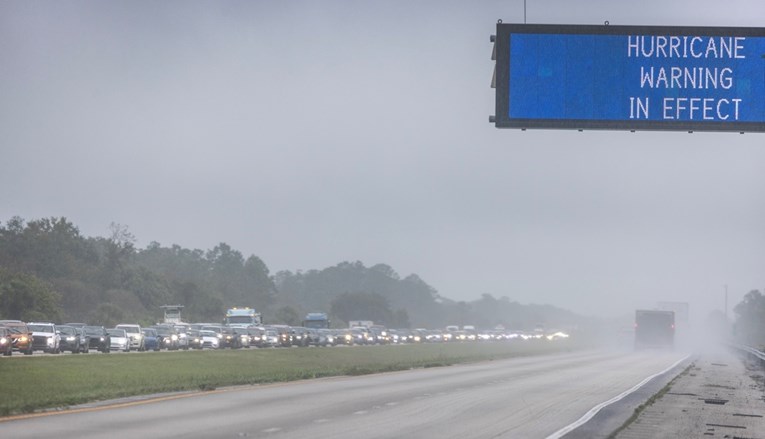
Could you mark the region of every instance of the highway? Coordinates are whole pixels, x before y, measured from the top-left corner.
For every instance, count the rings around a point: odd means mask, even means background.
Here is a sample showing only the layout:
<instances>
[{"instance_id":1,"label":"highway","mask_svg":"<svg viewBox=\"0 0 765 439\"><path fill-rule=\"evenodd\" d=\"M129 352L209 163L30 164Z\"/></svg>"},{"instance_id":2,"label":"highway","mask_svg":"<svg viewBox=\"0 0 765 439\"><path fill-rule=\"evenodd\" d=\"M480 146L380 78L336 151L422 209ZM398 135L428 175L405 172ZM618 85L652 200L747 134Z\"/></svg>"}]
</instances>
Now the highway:
<instances>
[{"instance_id":1,"label":"highway","mask_svg":"<svg viewBox=\"0 0 765 439\"><path fill-rule=\"evenodd\" d=\"M629 390L648 377L667 369L685 356L679 353L648 354L644 353L589 351L485 362L474 364L353 377L339 377L269 385L241 387L141 401L79 409L0 422L2 437L23 438L55 437L60 438L226 438L249 437L299 438L335 438L339 437L388 438L416 437L421 438L544 438L575 422L593 408Z\"/></svg>"}]
</instances>

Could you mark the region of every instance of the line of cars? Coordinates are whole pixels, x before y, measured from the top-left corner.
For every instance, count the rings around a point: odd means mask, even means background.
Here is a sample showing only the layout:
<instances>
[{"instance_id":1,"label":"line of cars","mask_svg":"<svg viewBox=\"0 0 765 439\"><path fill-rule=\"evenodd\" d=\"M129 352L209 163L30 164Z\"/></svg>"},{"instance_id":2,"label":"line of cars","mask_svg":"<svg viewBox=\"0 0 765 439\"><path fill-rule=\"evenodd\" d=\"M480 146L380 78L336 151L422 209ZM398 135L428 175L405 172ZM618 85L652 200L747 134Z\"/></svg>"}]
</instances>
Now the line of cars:
<instances>
[{"instance_id":1,"label":"line of cars","mask_svg":"<svg viewBox=\"0 0 765 439\"><path fill-rule=\"evenodd\" d=\"M37 351L53 354L64 352L85 353L95 350L104 353L118 350L123 352L166 349L173 350L194 347L202 348L200 340L191 336L181 328L170 325L159 325L145 329L136 324L120 324L112 328L82 323L69 323L62 325L46 322L24 322L17 320L0 320L0 353L5 356L10 356L15 351L28 356Z\"/></svg>"},{"instance_id":2,"label":"line of cars","mask_svg":"<svg viewBox=\"0 0 765 439\"><path fill-rule=\"evenodd\" d=\"M81 323L70 323L59 325L47 322L34 322L26 323L16 320L0 320L0 353L9 357L14 350L30 356L35 350L55 354L62 352L86 353L92 350L105 353L113 351L145 351L203 349L287 347L429 343L444 342L494 341L536 338L509 331L491 330L477 331L471 328L462 329L450 327L445 330L411 329L388 329L382 326L356 327L345 329L311 328L283 325L256 326L252 325L224 325L212 323L198 323L160 324L149 327L142 327L137 324L120 324L112 328Z\"/></svg>"}]
</instances>

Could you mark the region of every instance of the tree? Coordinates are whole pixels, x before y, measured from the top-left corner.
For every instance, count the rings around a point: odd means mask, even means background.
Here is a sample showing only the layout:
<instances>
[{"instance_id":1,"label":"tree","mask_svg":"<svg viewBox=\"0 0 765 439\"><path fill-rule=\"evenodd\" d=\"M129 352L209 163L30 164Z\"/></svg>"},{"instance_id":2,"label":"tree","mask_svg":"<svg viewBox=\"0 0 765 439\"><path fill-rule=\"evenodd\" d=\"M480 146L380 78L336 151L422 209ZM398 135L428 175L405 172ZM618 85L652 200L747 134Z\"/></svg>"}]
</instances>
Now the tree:
<instances>
[{"instance_id":1,"label":"tree","mask_svg":"<svg viewBox=\"0 0 765 439\"><path fill-rule=\"evenodd\" d=\"M353 320L370 320L376 323L390 326L394 321L392 312L389 304L385 297L375 293L368 293L360 292L358 293L343 293L330 303L331 314L347 322Z\"/></svg>"},{"instance_id":2,"label":"tree","mask_svg":"<svg viewBox=\"0 0 765 439\"><path fill-rule=\"evenodd\" d=\"M9 271L0 267L0 314L3 318L27 321L59 321L60 317L59 306L60 295L52 289L51 285L33 275Z\"/></svg>"},{"instance_id":3,"label":"tree","mask_svg":"<svg viewBox=\"0 0 765 439\"><path fill-rule=\"evenodd\" d=\"M245 297L251 298L252 304L257 308L265 308L273 303L276 290L273 280L269 275L269 271L265 263L257 256L252 255L244 262L244 273L246 285Z\"/></svg>"},{"instance_id":4,"label":"tree","mask_svg":"<svg viewBox=\"0 0 765 439\"><path fill-rule=\"evenodd\" d=\"M208 252L206 256L211 265L211 284L215 290L219 292L224 301L232 305L238 305L245 300L244 287L244 258L240 252L232 249L228 244L221 243Z\"/></svg>"},{"instance_id":5,"label":"tree","mask_svg":"<svg viewBox=\"0 0 765 439\"><path fill-rule=\"evenodd\" d=\"M100 303L92 313L89 319L94 324L98 324L107 327L112 327L122 322L125 317L125 313L118 307L110 303Z\"/></svg>"},{"instance_id":6,"label":"tree","mask_svg":"<svg viewBox=\"0 0 765 439\"><path fill-rule=\"evenodd\" d=\"M95 241L100 246L101 250L104 255L106 264L103 268L102 277L104 287L111 288L120 287L124 279L126 269L135 253L135 246L134 248L135 237L128 231L128 227L112 222L109 227L111 236L107 239L100 238Z\"/></svg>"},{"instance_id":7,"label":"tree","mask_svg":"<svg viewBox=\"0 0 765 439\"><path fill-rule=\"evenodd\" d=\"M301 320L300 316L296 310L292 307L288 306L284 306L279 308L276 312L274 316L277 322L288 325L293 326L298 326L301 324Z\"/></svg>"},{"instance_id":8,"label":"tree","mask_svg":"<svg viewBox=\"0 0 765 439\"><path fill-rule=\"evenodd\" d=\"M746 294L741 302L734 307L734 311L737 316L736 325L736 333L738 338L743 342L750 345L761 346L765 343L765 298L759 290L753 290Z\"/></svg>"}]
</instances>

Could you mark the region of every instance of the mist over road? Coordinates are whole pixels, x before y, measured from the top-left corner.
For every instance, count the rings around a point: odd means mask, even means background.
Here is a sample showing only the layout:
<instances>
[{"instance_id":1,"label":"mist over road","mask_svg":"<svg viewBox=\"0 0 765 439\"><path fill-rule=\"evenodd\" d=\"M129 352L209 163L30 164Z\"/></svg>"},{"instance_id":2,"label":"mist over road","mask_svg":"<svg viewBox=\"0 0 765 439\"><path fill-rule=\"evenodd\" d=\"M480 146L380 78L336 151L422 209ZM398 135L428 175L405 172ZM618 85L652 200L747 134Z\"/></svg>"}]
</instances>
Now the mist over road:
<instances>
[{"instance_id":1,"label":"mist over road","mask_svg":"<svg viewBox=\"0 0 765 439\"><path fill-rule=\"evenodd\" d=\"M4 437L25 438L53 437L62 438L91 438L182 437L187 438L236 437L324 438L347 437L383 438L413 437L518 438L544 437L576 421L593 407L631 388L646 378L667 368L683 357L680 353L649 354L599 351L538 356L439 368L433 368L365 376L322 379L282 384L238 388L112 408L100 408L4 422L0 427Z\"/></svg>"}]
</instances>

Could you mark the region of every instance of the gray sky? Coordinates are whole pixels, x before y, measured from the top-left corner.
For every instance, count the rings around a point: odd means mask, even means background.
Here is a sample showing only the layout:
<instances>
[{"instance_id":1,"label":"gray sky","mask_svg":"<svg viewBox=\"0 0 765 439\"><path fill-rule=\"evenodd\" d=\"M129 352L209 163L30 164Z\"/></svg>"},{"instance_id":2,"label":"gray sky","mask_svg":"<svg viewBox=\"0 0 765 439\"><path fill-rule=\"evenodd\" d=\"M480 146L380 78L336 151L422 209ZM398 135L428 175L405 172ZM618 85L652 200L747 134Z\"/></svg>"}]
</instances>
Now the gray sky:
<instances>
[{"instance_id":1,"label":"gray sky","mask_svg":"<svg viewBox=\"0 0 765 439\"><path fill-rule=\"evenodd\" d=\"M415 272L447 298L472 301L484 293L528 303L548 303L586 314L630 313L635 307L652 307L656 301L689 301L696 316L724 306L724 285L729 285L731 309L749 289L765 287L765 135L496 130L487 120L494 111L490 36L497 20L523 22L522 1L243 1L239 2L71 1L0 1L0 219L66 216L88 236L105 236L112 221L128 226L143 247L151 241L207 250L222 241L246 254L260 255L272 271L323 268L347 260L389 264L403 276ZM528 1L529 23L735 26L763 26L765 13L760 1Z\"/></svg>"}]
</instances>

